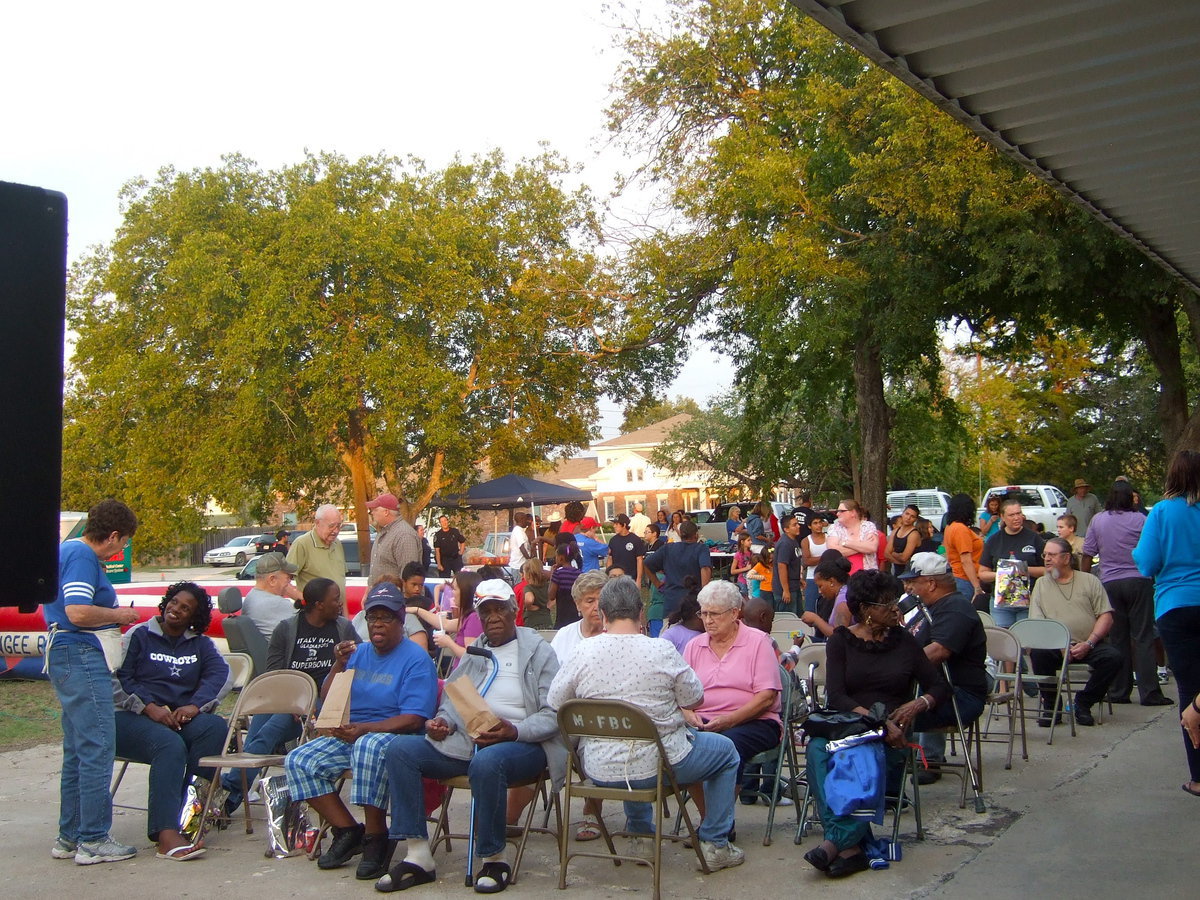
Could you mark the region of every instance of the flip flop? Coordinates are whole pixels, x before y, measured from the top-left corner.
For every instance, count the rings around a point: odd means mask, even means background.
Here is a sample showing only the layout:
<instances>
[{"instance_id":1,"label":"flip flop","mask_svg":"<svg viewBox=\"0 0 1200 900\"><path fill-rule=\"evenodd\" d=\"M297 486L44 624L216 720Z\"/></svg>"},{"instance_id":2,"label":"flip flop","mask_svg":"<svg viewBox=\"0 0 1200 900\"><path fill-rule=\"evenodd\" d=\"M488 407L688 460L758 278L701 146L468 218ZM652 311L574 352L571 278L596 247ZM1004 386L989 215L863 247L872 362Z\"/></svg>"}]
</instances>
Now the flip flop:
<instances>
[{"instance_id":1,"label":"flip flop","mask_svg":"<svg viewBox=\"0 0 1200 900\"><path fill-rule=\"evenodd\" d=\"M156 853L156 858L161 860L176 861L181 862L196 859L202 856L206 853L206 848L202 847L198 847L194 844L185 844L176 847L165 853Z\"/></svg>"},{"instance_id":2,"label":"flip flop","mask_svg":"<svg viewBox=\"0 0 1200 900\"><path fill-rule=\"evenodd\" d=\"M592 814L585 814L584 819L578 827L575 836L575 840L579 842L593 841L599 839L602 835L598 821Z\"/></svg>"},{"instance_id":3,"label":"flip flop","mask_svg":"<svg viewBox=\"0 0 1200 900\"><path fill-rule=\"evenodd\" d=\"M505 890L511 881L511 870L507 863L499 862L488 862L483 865L475 878L474 889L476 893L485 894L499 893ZM492 884L481 884L484 879L490 880Z\"/></svg>"},{"instance_id":4,"label":"flip flop","mask_svg":"<svg viewBox=\"0 0 1200 900\"><path fill-rule=\"evenodd\" d=\"M1191 789L1189 786L1190 782L1181 785L1182 790L1194 796L1200 797L1200 791Z\"/></svg>"},{"instance_id":5,"label":"flip flop","mask_svg":"<svg viewBox=\"0 0 1200 900\"><path fill-rule=\"evenodd\" d=\"M416 864L406 861L402 861L392 867L390 871L376 882L374 886L376 891L386 893L406 890L413 887L433 882L437 879L436 870L426 870Z\"/></svg>"}]
</instances>

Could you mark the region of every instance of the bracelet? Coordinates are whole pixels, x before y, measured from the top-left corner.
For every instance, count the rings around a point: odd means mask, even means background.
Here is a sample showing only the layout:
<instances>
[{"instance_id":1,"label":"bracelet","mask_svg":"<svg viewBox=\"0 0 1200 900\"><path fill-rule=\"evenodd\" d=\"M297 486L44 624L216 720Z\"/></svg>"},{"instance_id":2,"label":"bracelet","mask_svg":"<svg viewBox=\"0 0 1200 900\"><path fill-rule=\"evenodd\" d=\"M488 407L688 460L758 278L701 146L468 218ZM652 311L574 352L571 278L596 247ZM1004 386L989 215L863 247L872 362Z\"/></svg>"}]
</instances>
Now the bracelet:
<instances>
[{"instance_id":1,"label":"bracelet","mask_svg":"<svg viewBox=\"0 0 1200 900\"><path fill-rule=\"evenodd\" d=\"M1191 704L1191 708L1200 715L1200 707L1197 706L1196 699L1194 698Z\"/></svg>"},{"instance_id":2,"label":"bracelet","mask_svg":"<svg viewBox=\"0 0 1200 900\"><path fill-rule=\"evenodd\" d=\"M930 701L926 695L922 695L920 698L925 704L926 711L930 711L932 707Z\"/></svg>"}]
</instances>

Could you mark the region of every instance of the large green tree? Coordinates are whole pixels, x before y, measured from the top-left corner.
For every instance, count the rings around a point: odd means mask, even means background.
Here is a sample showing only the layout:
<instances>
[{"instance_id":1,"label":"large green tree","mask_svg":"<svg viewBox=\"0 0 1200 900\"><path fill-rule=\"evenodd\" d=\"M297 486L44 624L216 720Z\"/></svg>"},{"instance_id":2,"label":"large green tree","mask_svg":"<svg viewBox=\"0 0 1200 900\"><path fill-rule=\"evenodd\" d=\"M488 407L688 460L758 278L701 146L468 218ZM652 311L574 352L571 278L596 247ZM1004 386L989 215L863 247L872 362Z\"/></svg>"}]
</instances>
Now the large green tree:
<instances>
[{"instance_id":1,"label":"large green tree","mask_svg":"<svg viewBox=\"0 0 1200 900\"><path fill-rule=\"evenodd\" d=\"M659 262L650 285L668 306L706 320L709 335L739 346L743 386L766 372L775 377L751 415L786 407L779 397L797 379L824 373L831 393L849 384L855 439L853 490L873 510L882 510L894 448L895 407L888 399L889 386L913 377L935 394L939 389L939 326L975 301L991 303L1054 277L1055 255L1026 230L1032 216L1066 216L1058 199L919 97L779 0L678 0L664 32L634 28L624 41L629 60L619 77L611 126L649 156L645 174L666 184L684 220L674 231L649 239L659 252L642 251L643 258Z\"/></svg>"},{"instance_id":2,"label":"large green tree","mask_svg":"<svg viewBox=\"0 0 1200 900\"><path fill-rule=\"evenodd\" d=\"M638 354L624 351L620 333L632 320L594 253L596 227L589 195L563 187L566 165L551 153L511 165L496 152L435 170L381 156L352 161L323 153L271 172L235 155L218 168L181 172L165 168L155 180L134 182L123 192L124 218L114 241L78 266L71 291L70 324L78 334L66 397L64 503L83 505L99 491L124 496L144 520L138 544L149 553L196 534L206 500L259 516L280 496L310 505L325 499L353 502L364 535L367 497L381 485L412 498L412 515L438 490L465 487L485 463L494 474L531 471L549 455L587 445L599 396Z\"/></svg>"}]
</instances>

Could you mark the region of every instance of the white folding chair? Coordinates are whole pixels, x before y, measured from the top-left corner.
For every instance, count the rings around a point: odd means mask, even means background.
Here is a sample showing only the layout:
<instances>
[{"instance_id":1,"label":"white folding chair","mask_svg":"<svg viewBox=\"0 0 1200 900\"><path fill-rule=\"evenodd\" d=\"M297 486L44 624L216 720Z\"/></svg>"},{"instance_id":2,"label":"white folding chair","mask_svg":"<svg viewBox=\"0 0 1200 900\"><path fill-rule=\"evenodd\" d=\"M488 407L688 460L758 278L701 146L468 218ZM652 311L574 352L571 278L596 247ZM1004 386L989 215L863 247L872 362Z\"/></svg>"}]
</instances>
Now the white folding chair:
<instances>
[{"instance_id":1,"label":"white folding chair","mask_svg":"<svg viewBox=\"0 0 1200 900\"><path fill-rule=\"evenodd\" d=\"M1020 671L1020 663L1023 651L1018 638L1008 629L993 627L985 627L988 656L999 663L1013 663L1015 672L1007 687L1003 686L1004 682L998 678L995 687L986 700L989 704L988 721L983 736L985 741L998 706L1006 706L1009 720L1008 747L1005 769L1011 769L1013 748L1015 739L1016 724L1019 718L1022 743L1022 759L1027 761L1028 757L1023 688L1024 679Z\"/></svg>"},{"instance_id":2,"label":"white folding chair","mask_svg":"<svg viewBox=\"0 0 1200 900\"><path fill-rule=\"evenodd\" d=\"M1071 686L1067 676L1071 638L1070 632L1064 623L1050 619L1025 619L1015 623L1009 630L1017 638L1023 652L1027 654L1034 650L1057 650L1063 655L1063 663L1054 675L1044 675L1013 673L1001 673L1000 679L1016 681L1018 674L1022 683L1027 682L1043 687L1054 687L1055 697L1052 709L1048 711L1050 720L1048 744L1052 744L1055 729L1060 714L1067 711L1067 706L1072 704ZM1072 715L1068 712L1072 736L1076 735L1075 723Z\"/></svg>"}]
</instances>

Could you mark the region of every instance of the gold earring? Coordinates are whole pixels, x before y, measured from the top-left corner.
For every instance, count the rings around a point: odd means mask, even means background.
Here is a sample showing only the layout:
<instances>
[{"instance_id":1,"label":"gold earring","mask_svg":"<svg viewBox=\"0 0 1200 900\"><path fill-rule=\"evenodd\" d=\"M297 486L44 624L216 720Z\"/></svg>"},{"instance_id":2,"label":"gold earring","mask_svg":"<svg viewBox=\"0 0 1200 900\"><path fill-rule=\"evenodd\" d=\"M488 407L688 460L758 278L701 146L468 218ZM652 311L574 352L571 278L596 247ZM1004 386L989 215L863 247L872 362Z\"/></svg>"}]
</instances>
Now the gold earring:
<instances>
[{"instance_id":1,"label":"gold earring","mask_svg":"<svg viewBox=\"0 0 1200 900\"><path fill-rule=\"evenodd\" d=\"M873 619L869 616L865 618L865 623L869 625L873 623Z\"/></svg>"}]
</instances>

